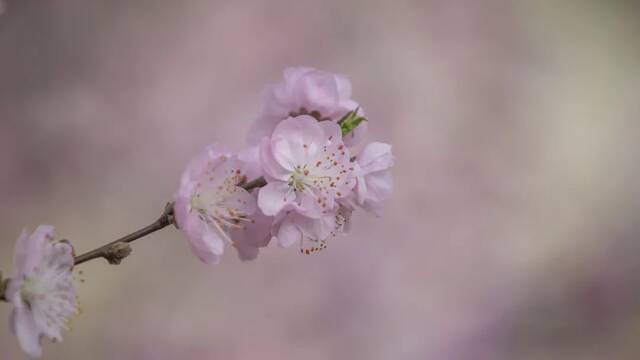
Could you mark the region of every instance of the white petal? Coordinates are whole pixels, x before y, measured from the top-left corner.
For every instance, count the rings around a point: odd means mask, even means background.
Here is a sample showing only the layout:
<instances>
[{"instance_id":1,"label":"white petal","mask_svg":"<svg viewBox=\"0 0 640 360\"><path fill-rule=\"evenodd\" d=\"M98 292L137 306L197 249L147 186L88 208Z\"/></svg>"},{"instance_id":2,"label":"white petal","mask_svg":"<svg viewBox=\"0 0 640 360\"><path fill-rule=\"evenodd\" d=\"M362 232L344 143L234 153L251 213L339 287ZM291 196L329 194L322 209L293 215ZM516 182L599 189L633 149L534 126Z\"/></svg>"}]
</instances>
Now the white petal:
<instances>
[{"instance_id":1,"label":"white petal","mask_svg":"<svg viewBox=\"0 0 640 360\"><path fill-rule=\"evenodd\" d=\"M323 71L314 70L307 73L296 82L296 87L294 92L294 96L298 104L307 108L308 111L318 111L322 114L327 114L332 113L339 103L339 90L334 75Z\"/></svg>"},{"instance_id":2,"label":"white petal","mask_svg":"<svg viewBox=\"0 0 640 360\"><path fill-rule=\"evenodd\" d=\"M189 242L192 252L203 262L207 264L219 264L220 258L224 251L224 242L220 237L217 230L205 228L200 237L190 237Z\"/></svg>"},{"instance_id":3,"label":"white petal","mask_svg":"<svg viewBox=\"0 0 640 360\"><path fill-rule=\"evenodd\" d=\"M340 98L342 99L346 99L351 97L352 93L352 89L350 81L344 76L342 75L336 74L334 75L338 90Z\"/></svg>"},{"instance_id":4,"label":"white petal","mask_svg":"<svg viewBox=\"0 0 640 360\"><path fill-rule=\"evenodd\" d=\"M53 238L54 229L52 226L44 225L40 225L30 236L26 237L24 230L16 244L16 248L14 258L15 265L20 275L30 273L36 265L40 262L44 255L45 243L46 242Z\"/></svg>"},{"instance_id":5,"label":"white petal","mask_svg":"<svg viewBox=\"0 0 640 360\"><path fill-rule=\"evenodd\" d=\"M282 167L274 157L271 146L271 142L268 138L264 138L259 146L259 156L262 167L266 177L285 181L291 172Z\"/></svg>"},{"instance_id":6,"label":"white petal","mask_svg":"<svg viewBox=\"0 0 640 360\"><path fill-rule=\"evenodd\" d=\"M21 347L25 353L32 357L40 357L42 352L40 342L40 333L34 320L33 315L26 307L15 307L11 316L11 327L15 332Z\"/></svg>"},{"instance_id":7,"label":"white petal","mask_svg":"<svg viewBox=\"0 0 640 360\"><path fill-rule=\"evenodd\" d=\"M14 256L14 264L20 274L26 273L31 270L27 268L28 258L30 253L29 244L29 237L26 229L23 229L21 233L16 242Z\"/></svg>"},{"instance_id":8,"label":"white petal","mask_svg":"<svg viewBox=\"0 0 640 360\"><path fill-rule=\"evenodd\" d=\"M296 211L308 217L313 218L319 218L323 216L323 210L327 209L331 209L333 205L333 198L329 197L324 208L317 201L315 195L307 191L298 194L298 203L294 206Z\"/></svg>"},{"instance_id":9,"label":"white petal","mask_svg":"<svg viewBox=\"0 0 640 360\"><path fill-rule=\"evenodd\" d=\"M269 183L260 189L258 199L258 206L266 216L274 216L284 209L289 204L295 200L295 194L285 182L275 181Z\"/></svg>"},{"instance_id":10,"label":"white petal","mask_svg":"<svg viewBox=\"0 0 640 360\"><path fill-rule=\"evenodd\" d=\"M393 180L392 176L391 171L379 171L370 174L366 176L367 192L366 197L380 201L387 199L391 195L393 188Z\"/></svg>"},{"instance_id":11,"label":"white petal","mask_svg":"<svg viewBox=\"0 0 640 360\"><path fill-rule=\"evenodd\" d=\"M274 157L280 165L289 170L293 170L294 166L305 164L309 162L309 159L314 158L326 141L324 131L315 118L307 115L302 115L294 118L289 118L278 124L272 136L271 144L271 148Z\"/></svg>"},{"instance_id":12,"label":"white petal","mask_svg":"<svg viewBox=\"0 0 640 360\"><path fill-rule=\"evenodd\" d=\"M329 121L323 121L318 123L323 129L325 135L325 139L334 144L338 144L338 145L342 143L342 134L340 126L337 123Z\"/></svg>"},{"instance_id":13,"label":"white petal","mask_svg":"<svg viewBox=\"0 0 640 360\"><path fill-rule=\"evenodd\" d=\"M295 220L305 237L319 241L328 239L333 233L337 226L336 225L335 214L331 214L318 219L312 219L302 216L297 216L296 220Z\"/></svg>"},{"instance_id":14,"label":"white petal","mask_svg":"<svg viewBox=\"0 0 640 360\"><path fill-rule=\"evenodd\" d=\"M301 232L294 223L291 216L286 216L280 225L279 230L277 234L278 245L281 247L288 247L297 242L301 240L302 236Z\"/></svg>"},{"instance_id":15,"label":"white petal","mask_svg":"<svg viewBox=\"0 0 640 360\"><path fill-rule=\"evenodd\" d=\"M385 143L373 142L366 145L362 152L357 157L357 162L365 173L387 169L393 165L393 157L391 151L391 145Z\"/></svg>"},{"instance_id":16,"label":"white petal","mask_svg":"<svg viewBox=\"0 0 640 360\"><path fill-rule=\"evenodd\" d=\"M260 146L256 145L239 152L237 156L241 162L244 169L244 172L248 179L248 180L252 180L261 176L262 176L262 168L260 159L259 154L259 147Z\"/></svg>"}]
</instances>

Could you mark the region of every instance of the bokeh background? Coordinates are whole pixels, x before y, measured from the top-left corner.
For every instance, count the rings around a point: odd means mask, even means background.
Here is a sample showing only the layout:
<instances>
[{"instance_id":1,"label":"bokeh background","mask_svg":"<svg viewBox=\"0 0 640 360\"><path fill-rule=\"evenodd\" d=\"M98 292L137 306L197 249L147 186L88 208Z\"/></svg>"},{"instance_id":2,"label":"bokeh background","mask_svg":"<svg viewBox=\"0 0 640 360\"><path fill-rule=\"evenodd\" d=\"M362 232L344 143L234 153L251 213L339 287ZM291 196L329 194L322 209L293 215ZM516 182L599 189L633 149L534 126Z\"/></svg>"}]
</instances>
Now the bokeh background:
<instances>
[{"instance_id":1,"label":"bokeh background","mask_svg":"<svg viewBox=\"0 0 640 360\"><path fill-rule=\"evenodd\" d=\"M191 254L179 232L172 228L134 243L134 254L117 267L98 260L82 266L77 283L82 310L62 344L46 344L44 359L443 359L447 360L554 359L640 359L640 192L637 137L640 133L640 3L633 1L344 1L169 1L4 0L0 27L0 270L11 273L13 244L24 225L55 224L59 237L71 239L81 253L153 221L173 194L186 161L206 144L220 140L240 150L264 84L278 80L285 66L308 65L348 75L371 122L370 138L394 144L396 190L382 218L356 214L354 231L315 257L271 246L254 262L241 263L231 250L217 268L200 264ZM25 359L5 325L0 326L0 359ZM0 304L0 320L7 319L11 307Z\"/></svg>"}]
</instances>

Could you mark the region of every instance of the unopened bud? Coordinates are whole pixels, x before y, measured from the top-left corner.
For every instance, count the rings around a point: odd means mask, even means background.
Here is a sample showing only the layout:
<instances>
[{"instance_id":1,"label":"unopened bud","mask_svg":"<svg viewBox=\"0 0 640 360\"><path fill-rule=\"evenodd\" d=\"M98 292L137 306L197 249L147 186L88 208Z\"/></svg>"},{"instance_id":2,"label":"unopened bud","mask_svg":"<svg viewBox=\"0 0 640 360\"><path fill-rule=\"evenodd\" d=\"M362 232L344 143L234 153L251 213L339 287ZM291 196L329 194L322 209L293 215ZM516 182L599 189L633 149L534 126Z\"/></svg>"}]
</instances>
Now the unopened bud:
<instances>
[{"instance_id":1,"label":"unopened bud","mask_svg":"<svg viewBox=\"0 0 640 360\"><path fill-rule=\"evenodd\" d=\"M132 252L132 248L128 243L122 242L118 242L110 247L105 253L104 258L111 264L117 265L121 263L122 259L128 256Z\"/></svg>"}]
</instances>

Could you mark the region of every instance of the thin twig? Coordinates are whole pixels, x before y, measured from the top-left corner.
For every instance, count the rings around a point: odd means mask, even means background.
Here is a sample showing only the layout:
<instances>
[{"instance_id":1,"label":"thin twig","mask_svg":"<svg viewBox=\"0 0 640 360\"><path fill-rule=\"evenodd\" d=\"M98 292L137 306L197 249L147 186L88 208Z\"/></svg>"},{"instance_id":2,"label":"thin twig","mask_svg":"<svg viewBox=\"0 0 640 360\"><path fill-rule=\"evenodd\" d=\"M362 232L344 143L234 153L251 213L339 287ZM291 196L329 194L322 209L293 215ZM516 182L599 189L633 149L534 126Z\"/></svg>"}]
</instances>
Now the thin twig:
<instances>
[{"instance_id":1,"label":"thin twig","mask_svg":"<svg viewBox=\"0 0 640 360\"><path fill-rule=\"evenodd\" d=\"M0 301L2 301L7 302L8 300L5 295L6 290L8 287L9 279L3 279L2 274L0 271Z\"/></svg>"},{"instance_id":2,"label":"thin twig","mask_svg":"<svg viewBox=\"0 0 640 360\"><path fill-rule=\"evenodd\" d=\"M259 188L265 186L267 183L264 177L260 177L255 179L240 186L241 187L250 192L251 192L251 190L255 188Z\"/></svg>"},{"instance_id":3,"label":"thin twig","mask_svg":"<svg viewBox=\"0 0 640 360\"><path fill-rule=\"evenodd\" d=\"M111 263L117 263L123 258L128 255L128 252L118 251L117 247L121 247L122 243L128 244L136 240L166 227L174 223L173 203L168 203L162 215L153 223L139 230L114 241L98 248L76 257L73 264L78 265L96 258L105 258ZM115 258L119 256L119 260Z\"/></svg>"}]
</instances>

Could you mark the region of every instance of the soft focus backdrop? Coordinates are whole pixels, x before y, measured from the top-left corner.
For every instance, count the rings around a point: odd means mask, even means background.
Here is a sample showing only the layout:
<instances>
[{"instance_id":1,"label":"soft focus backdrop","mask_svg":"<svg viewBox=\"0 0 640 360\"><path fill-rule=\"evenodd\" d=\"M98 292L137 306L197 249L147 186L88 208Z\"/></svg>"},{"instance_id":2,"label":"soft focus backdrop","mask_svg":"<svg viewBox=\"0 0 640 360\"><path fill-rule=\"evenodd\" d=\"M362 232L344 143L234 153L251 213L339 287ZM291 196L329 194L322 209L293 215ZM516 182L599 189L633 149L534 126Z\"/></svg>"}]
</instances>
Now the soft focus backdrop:
<instances>
[{"instance_id":1,"label":"soft focus backdrop","mask_svg":"<svg viewBox=\"0 0 640 360\"><path fill-rule=\"evenodd\" d=\"M269 246L256 261L242 264L231 250L218 267L206 267L193 257L180 234L172 228L134 243L134 254L117 267L100 260L82 266L77 283L82 310L62 344L46 344L44 359L368 359L500 360L507 359L640 359L640 171L637 138L640 133L640 4L633 1L305 1L164 1L5 0L0 23L0 270L11 273L13 244L24 225L55 224L59 237L71 239L80 253L153 221L171 197L188 158L211 141L221 141L240 149L264 84L278 80L285 66L308 65L349 75L357 98L370 116L371 138L394 144L396 191L381 219L358 213L352 234L332 242L327 250L313 257ZM5 324L0 325L0 359L24 359ZM0 322L8 318L10 307L0 303Z\"/></svg>"}]
</instances>

